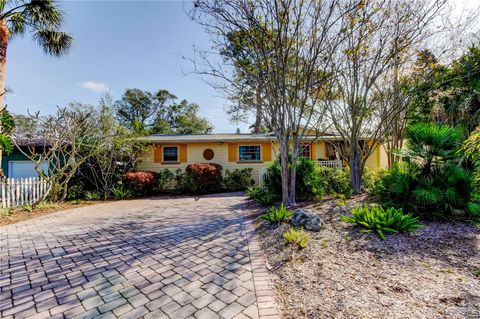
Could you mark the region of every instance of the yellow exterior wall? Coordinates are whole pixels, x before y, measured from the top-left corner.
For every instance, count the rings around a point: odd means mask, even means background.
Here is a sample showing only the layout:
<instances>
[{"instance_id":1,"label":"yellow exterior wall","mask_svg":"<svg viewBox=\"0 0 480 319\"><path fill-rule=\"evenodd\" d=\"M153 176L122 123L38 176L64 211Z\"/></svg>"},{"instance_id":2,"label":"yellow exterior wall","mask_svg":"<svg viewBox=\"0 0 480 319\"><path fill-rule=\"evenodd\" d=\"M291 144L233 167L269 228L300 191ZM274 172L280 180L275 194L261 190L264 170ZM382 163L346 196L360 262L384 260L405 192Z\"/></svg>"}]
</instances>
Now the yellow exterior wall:
<instances>
[{"instance_id":1,"label":"yellow exterior wall","mask_svg":"<svg viewBox=\"0 0 480 319\"><path fill-rule=\"evenodd\" d=\"M366 167L372 170L377 170L383 168L387 168L388 164L388 161L387 154L384 147L380 144L373 152L371 156L367 159L366 163Z\"/></svg>"},{"instance_id":2,"label":"yellow exterior wall","mask_svg":"<svg viewBox=\"0 0 480 319\"><path fill-rule=\"evenodd\" d=\"M187 150L187 157L184 163L167 164L165 163L156 163L154 160L154 154L153 147L140 158L140 162L136 168L140 170L159 171L167 168L173 171L180 169L184 170L188 164L203 162L201 163L216 163L221 165L225 171L227 169L234 170L232 169L252 168L252 178L257 184L259 179L259 170L262 168L267 166L275 157L275 153L271 152L271 160L256 163L247 162L243 163L236 161L229 161L229 143L225 142L226 143L188 143L186 148ZM214 152L214 157L210 160L205 160L203 157L203 151L208 148L212 149ZM238 145L260 145L265 148L264 142L256 143L240 143L240 141L235 149L238 153ZM172 142L171 145L175 145Z\"/></svg>"},{"instance_id":3,"label":"yellow exterior wall","mask_svg":"<svg viewBox=\"0 0 480 319\"><path fill-rule=\"evenodd\" d=\"M186 143L186 158L181 154L181 163L170 164L155 162L154 155L154 146L151 147L140 159L137 169L141 170L158 171L167 168L173 171L180 169L184 170L188 164L203 162L206 163L216 163L221 165L224 170L229 169L253 168L252 179L258 184L260 169L269 165L278 155L278 143L256 142L240 142L230 143L227 142L223 143ZM263 148L270 145L270 160L258 162L238 162L238 145L260 145L262 148L262 156L268 156L268 151L263 151ZM367 161L366 166L371 169L376 169L380 167L386 167L387 160L385 150L381 147L375 151ZM313 148L315 160L326 158L326 141L317 141ZM214 159L208 160L203 159L203 151L208 148L212 149L214 152ZM184 151L185 146L181 146L180 152ZM180 145L182 144L168 143L170 145ZM235 147L230 146L235 143ZM233 157L236 160L232 161Z\"/></svg>"}]
</instances>

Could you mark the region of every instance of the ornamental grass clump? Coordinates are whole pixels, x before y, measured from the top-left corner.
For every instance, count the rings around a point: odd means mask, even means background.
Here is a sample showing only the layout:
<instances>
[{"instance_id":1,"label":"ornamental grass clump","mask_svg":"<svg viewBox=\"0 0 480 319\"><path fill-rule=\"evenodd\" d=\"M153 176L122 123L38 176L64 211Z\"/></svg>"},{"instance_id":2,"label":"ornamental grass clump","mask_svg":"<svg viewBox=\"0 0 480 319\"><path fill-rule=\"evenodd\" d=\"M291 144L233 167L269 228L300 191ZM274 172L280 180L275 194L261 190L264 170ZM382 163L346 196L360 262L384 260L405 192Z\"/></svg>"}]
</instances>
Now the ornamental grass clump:
<instances>
[{"instance_id":1,"label":"ornamental grass clump","mask_svg":"<svg viewBox=\"0 0 480 319\"><path fill-rule=\"evenodd\" d=\"M352 216L342 216L341 220L348 223L356 224L365 228L362 232L376 232L382 240L386 239L385 233L398 233L402 232L407 233L412 233L421 227L418 217L415 217L411 214L404 214L402 210L392 207L385 209L380 206L369 207L367 206L360 206L351 209Z\"/></svg>"}]
</instances>

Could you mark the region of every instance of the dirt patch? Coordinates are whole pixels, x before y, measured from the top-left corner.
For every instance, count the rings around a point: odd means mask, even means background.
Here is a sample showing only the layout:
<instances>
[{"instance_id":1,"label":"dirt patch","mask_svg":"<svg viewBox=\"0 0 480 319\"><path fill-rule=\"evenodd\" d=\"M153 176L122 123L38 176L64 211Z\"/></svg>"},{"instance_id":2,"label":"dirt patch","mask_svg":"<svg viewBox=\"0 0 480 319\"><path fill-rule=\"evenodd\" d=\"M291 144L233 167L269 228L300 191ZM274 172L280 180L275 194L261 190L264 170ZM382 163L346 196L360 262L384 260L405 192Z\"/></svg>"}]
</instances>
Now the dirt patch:
<instances>
[{"instance_id":1,"label":"dirt patch","mask_svg":"<svg viewBox=\"0 0 480 319\"><path fill-rule=\"evenodd\" d=\"M42 203L35 207L31 211L26 207L21 207L21 206L11 210L2 210L0 214L0 226L11 224L30 219L40 216L49 214L64 210L82 207L106 202L107 201L68 201L70 202L54 203Z\"/></svg>"},{"instance_id":2,"label":"dirt patch","mask_svg":"<svg viewBox=\"0 0 480 319\"><path fill-rule=\"evenodd\" d=\"M317 210L327 225L319 233L311 233L312 238L308 247L300 251L284 245L282 234L290 225L273 228L258 219L256 223L277 291L285 318L430 318L480 318L480 227L458 222L445 223L435 222L421 222L424 226L414 235L388 235L387 240L383 241L373 234L361 233L357 227L340 221L342 210L332 199L318 204L305 205ZM255 217L262 213L260 209L250 204L249 210ZM365 201L363 196L350 200L350 204Z\"/></svg>"}]
</instances>

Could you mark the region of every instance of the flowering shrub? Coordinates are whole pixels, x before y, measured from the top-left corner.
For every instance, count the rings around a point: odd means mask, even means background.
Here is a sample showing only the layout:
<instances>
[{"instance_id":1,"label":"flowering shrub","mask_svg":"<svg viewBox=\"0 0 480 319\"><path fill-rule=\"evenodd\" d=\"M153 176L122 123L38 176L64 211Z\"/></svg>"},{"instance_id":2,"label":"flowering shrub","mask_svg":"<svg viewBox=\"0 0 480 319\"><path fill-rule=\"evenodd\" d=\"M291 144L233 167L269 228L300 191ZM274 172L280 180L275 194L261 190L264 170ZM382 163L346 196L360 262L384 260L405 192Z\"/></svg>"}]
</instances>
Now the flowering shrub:
<instances>
[{"instance_id":1,"label":"flowering shrub","mask_svg":"<svg viewBox=\"0 0 480 319\"><path fill-rule=\"evenodd\" d=\"M125 180L128 186L134 190L138 194L151 193L157 184L158 176L156 172L148 171L134 171L130 172L127 172L125 176Z\"/></svg>"},{"instance_id":2,"label":"flowering shrub","mask_svg":"<svg viewBox=\"0 0 480 319\"><path fill-rule=\"evenodd\" d=\"M222 183L222 166L218 164L212 163L195 163L187 166L186 170L186 174L188 174L196 188L193 192L202 193L208 193L217 191L221 189Z\"/></svg>"}]
</instances>

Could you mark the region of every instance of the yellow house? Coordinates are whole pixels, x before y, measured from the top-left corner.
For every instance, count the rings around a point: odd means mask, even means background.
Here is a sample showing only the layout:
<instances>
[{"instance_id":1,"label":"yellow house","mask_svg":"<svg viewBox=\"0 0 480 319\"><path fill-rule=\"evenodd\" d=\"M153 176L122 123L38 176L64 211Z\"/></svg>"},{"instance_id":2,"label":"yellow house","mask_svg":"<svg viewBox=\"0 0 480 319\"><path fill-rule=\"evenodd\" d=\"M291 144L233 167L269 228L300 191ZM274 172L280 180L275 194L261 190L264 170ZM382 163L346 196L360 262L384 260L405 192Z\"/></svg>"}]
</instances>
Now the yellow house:
<instances>
[{"instance_id":1,"label":"yellow house","mask_svg":"<svg viewBox=\"0 0 480 319\"><path fill-rule=\"evenodd\" d=\"M200 134L176 135L150 135L144 139L153 145L140 159L138 170L160 171L167 168L174 171L178 169L184 170L188 164L203 162L220 164L224 170L229 169L253 168L252 179L258 184L263 169L267 167L277 156L278 150L278 143L272 135L266 134ZM342 140L337 136L324 134L319 138L308 136L302 150L302 155L316 161L321 165L330 166L341 166L342 162L330 142ZM377 147L365 165L371 169L375 169L387 166L387 156L382 147Z\"/></svg>"}]
</instances>

